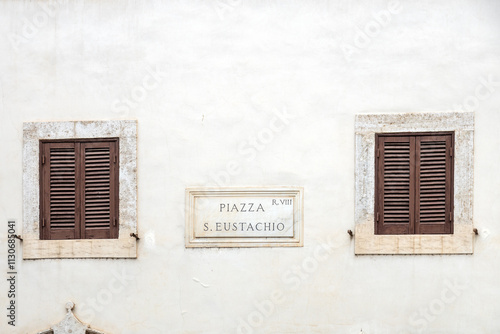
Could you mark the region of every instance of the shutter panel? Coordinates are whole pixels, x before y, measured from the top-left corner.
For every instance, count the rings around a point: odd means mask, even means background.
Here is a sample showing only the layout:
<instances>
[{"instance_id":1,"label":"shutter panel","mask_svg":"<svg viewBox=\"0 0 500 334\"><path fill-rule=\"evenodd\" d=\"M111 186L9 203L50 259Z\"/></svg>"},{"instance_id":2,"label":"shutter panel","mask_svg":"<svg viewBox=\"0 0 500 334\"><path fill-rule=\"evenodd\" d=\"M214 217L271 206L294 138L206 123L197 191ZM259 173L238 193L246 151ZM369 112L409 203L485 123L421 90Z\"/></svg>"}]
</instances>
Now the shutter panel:
<instances>
[{"instance_id":1,"label":"shutter panel","mask_svg":"<svg viewBox=\"0 0 500 334\"><path fill-rule=\"evenodd\" d=\"M417 170L416 191L416 228L415 233L420 234L438 234L453 233L452 228L452 209L451 205L452 191L453 186L452 181L452 135L431 136L417 136L416 147L416 166Z\"/></svg>"},{"instance_id":2,"label":"shutter panel","mask_svg":"<svg viewBox=\"0 0 500 334\"><path fill-rule=\"evenodd\" d=\"M83 173L82 202L83 211L82 218L82 230L83 238L91 239L96 238L118 238L118 202L116 199L118 195L118 161L117 156L118 150L116 141L109 142L95 142L83 143L81 148Z\"/></svg>"},{"instance_id":3,"label":"shutter panel","mask_svg":"<svg viewBox=\"0 0 500 334\"><path fill-rule=\"evenodd\" d=\"M377 137L378 146L376 169L376 206L377 234L404 234L413 233L414 211L414 193L412 190L414 186L414 180L415 166L411 163L415 145L415 138L411 136L400 136L396 137Z\"/></svg>"},{"instance_id":4,"label":"shutter panel","mask_svg":"<svg viewBox=\"0 0 500 334\"><path fill-rule=\"evenodd\" d=\"M41 172L41 218L42 222L41 235L41 239L74 239L80 237L77 222L79 218L78 211L78 200L76 191L78 170L77 161L77 149L74 143L41 143L41 161L42 165Z\"/></svg>"},{"instance_id":5,"label":"shutter panel","mask_svg":"<svg viewBox=\"0 0 500 334\"><path fill-rule=\"evenodd\" d=\"M119 166L118 157L119 147L117 139L104 139L100 141L94 140L79 140L60 142L40 142L40 238L45 240L107 238L118 238L118 176Z\"/></svg>"}]
</instances>

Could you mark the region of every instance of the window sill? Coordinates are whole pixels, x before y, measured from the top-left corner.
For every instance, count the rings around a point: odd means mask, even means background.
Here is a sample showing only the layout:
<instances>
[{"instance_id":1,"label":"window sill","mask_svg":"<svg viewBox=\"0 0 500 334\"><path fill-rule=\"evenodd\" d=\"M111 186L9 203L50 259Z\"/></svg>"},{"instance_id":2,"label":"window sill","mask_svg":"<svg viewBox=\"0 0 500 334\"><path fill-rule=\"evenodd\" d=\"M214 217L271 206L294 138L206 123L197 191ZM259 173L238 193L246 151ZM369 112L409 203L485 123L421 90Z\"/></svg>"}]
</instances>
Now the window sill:
<instances>
[{"instance_id":1,"label":"window sill","mask_svg":"<svg viewBox=\"0 0 500 334\"><path fill-rule=\"evenodd\" d=\"M424 254L433 255L456 254L473 254L473 243L474 239L473 226L469 224L461 225L455 224L455 229L454 234L438 235L374 235L374 222L356 225L355 238L355 255L415 255Z\"/></svg>"},{"instance_id":2,"label":"window sill","mask_svg":"<svg viewBox=\"0 0 500 334\"><path fill-rule=\"evenodd\" d=\"M124 238L114 239L89 239L67 240L49 240L27 239L23 241L23 260L48 259L75 258L137 258L137 243L135 238L128 236Z\"/></svg>"}]
</instances>

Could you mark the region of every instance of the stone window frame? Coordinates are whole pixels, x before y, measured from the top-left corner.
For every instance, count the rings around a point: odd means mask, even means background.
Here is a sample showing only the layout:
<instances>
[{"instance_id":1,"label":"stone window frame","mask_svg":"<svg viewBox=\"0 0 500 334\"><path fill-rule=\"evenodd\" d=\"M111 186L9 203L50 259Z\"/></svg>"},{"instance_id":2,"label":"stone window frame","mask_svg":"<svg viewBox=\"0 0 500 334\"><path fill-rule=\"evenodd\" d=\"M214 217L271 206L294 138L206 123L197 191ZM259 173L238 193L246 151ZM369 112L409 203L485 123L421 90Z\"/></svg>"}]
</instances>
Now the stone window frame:
<instances>
[{"instance_id":1,"label":"stone window frame","mask_svg":"<svg viewBox=\"0 0 500 334\"><path fill-rule=\"evenodd\" d=\"M355 255L384 254L473 254L473 172L474 150L474 112L418 112L416 113L404 113L356 114L355 119ZM414 132L444 132L455 131L454 172L454 234L424 235L375 235L374 207L375 199L375 133Z\"/></svg>"},{"instance_id":2,"label":"stone window frame","mask_svg":"<svg viewBox=\"0 0 500 334\"><path fill-rule=\"evenodd\" d=\"M110 121L73 121L51 122L24 122L23 127L23 245L23 259L76 258L137 258L137 241L129 234L137 232L137 120L112 120ZM111 138L112 137L119 137L119 234L118 239L82 239L60 240L40 240L39 207L40 202L39 165L39 141L43 139Z\"/></svg>"}]
</instances>

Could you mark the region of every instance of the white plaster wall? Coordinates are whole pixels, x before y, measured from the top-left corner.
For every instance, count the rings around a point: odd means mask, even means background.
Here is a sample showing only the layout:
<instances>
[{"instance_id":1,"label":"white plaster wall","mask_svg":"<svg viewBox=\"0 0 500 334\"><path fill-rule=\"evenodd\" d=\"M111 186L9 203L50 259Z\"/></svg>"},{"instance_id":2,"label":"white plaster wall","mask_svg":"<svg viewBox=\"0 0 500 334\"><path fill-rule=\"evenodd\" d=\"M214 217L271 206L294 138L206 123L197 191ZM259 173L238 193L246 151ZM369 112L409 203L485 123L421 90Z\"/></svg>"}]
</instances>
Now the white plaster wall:
<instances>
[{"instance_id":1,"label":"white plaster wall","mask_svg":"<svg viewBox=\"0 0 500 334\"><path fill-rule=\"evenodd\" d=\"M0 315L0 333L34 333L62 320L66 300L76 302L75 315L108 333L202 333L206 334L237 333L242 320L257 325L240 333L368 333L499 333L500 218L499 137L500 112L500 4L496 1L406 1L390 8L387 1L120 1L62 1L43 10L44 1L0 1L0 157L0 222L0 268L6 268L6 218L16 218L21 227L22 207L22 123L28 121L138 119L138 222L140 238L137 260L18 260L18 304L17 327L8 326L4 310ZM479 231L473 256L354 256L353 244L345 230L354 228L354 117L355 113L440 111L475 110L474 221ZM216 249L184 249L184 191L187 186L216 185L215 178L224 186L295 185L305 187L305 244L304 248ZM359 38L359 29L373 26L373 14L393 8L389 22L367 39ZM7 281L0 280L1 309L6 310ZM268 301L277 290L286 301L269 307ZM285 123L274 118L285 111L294 116ZM330 253L322 252L319 245L330 242ZM249 142L259 135L257 151ZM125 287L116 279L126 273ZM497 83L482 86L488 79ZM150 72L159 71L153 80Z\"/></svg>"}]
</instances>

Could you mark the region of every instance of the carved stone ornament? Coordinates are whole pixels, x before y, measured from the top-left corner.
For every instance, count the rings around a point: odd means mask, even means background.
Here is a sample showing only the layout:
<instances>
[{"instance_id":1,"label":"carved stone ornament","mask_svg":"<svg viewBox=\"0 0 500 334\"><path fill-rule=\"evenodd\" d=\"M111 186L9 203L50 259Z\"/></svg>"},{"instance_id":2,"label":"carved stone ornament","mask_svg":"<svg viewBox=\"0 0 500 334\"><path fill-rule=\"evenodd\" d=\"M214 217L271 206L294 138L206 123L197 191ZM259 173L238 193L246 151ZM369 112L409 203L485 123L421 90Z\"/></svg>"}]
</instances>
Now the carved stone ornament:
<instances>
[{"instance_id":1,"label":"carved stone ornament","mask_svg":"<svg viewBox=\"0 0 500 334\"><path fill-rule=\"evenodd\" d=\"M74 315L72 311L75 305L73 302L67 302L65 308L66 306L67 312L65 318L61 322L56 325L52 326L51 329L39 332L36 334L106 334L104 333L90 328L88 324L84 324Z\"/></svg>"}]
</instances>

